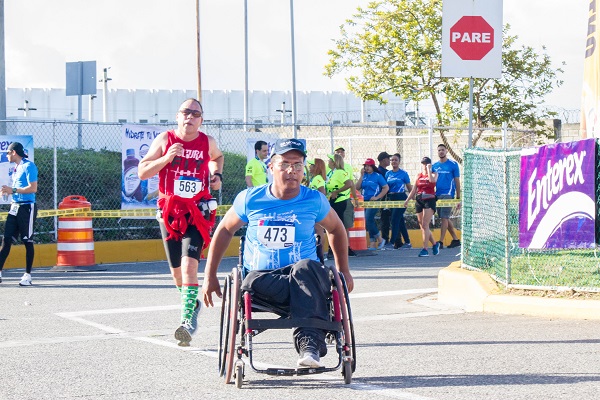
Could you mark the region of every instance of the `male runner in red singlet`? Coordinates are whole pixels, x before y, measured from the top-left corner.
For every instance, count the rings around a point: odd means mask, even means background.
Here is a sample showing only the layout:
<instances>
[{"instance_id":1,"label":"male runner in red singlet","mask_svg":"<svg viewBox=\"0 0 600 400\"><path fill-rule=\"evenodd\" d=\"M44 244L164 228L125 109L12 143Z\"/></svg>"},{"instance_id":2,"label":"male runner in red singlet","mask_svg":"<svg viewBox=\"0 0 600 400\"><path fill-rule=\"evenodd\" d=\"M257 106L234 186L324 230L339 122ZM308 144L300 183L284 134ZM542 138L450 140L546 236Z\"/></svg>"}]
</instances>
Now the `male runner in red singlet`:
<instances>
[{"instance_id":1,"label":"male runner in red singlet","mask_svg":"<svg viewBox=\"0 0 600 400\"><path fill-rule=\"evenodd\" d=\"M168 261L174 281L181 293L182 309L181 326L174 332L180 346L188 346L197 327L197 319L200 308L198 298L198 265L203 249L207 247L210 241L209 232L213 225L216 212L216 201L211 199L210 190L218 190L222 185L223 156L214 138L199 131L202 121L203 108L197 99L188 99L181 104L176 115L178 126L176 130L163 132L155 138L147 154L139 164L138 173L140 179L147 179L159 173L159 182L158 219Z\"/></svg>"}]
</instances>

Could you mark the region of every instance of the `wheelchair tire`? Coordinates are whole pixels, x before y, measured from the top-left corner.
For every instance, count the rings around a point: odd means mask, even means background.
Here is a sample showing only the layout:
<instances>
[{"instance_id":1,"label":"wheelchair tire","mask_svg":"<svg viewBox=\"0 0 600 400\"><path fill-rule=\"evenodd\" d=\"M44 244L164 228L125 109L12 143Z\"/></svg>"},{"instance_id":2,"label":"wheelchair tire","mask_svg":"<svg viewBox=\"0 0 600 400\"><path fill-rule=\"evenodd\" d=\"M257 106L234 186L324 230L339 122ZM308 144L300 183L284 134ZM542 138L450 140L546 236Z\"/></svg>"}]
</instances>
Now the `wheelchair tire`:
<instances>
[{"instance_id":1,"label":"wheelchair tire","mask_svg":"<svg viewBox=\"0 0 600 400\"><path fill-rule=\"evenodd\" d=\"M344 378L344 383L346 384L350 384L352 380L352 365L350 361L344 361L343 363L342 370L342 374Z\"/></svg>"},{"instance_id":2,"label":"wheelchair tire","mask_svg":"<svg viewBox=\"0 0 600 400\"><path fill-rule=\"evenodd\" d=\"M228 352L228 339L230 319L229 315L231 291L231 275L226 275L223 286L220 320L220 331L218 353L218 364L219 376L222 377L225 375L225 365L226 367L225 359Z\"/></svg>"},{"instance_id":3,"label":"wheelchair tire","mask_svg":"<svg viewBox=\"0 0 600 400\"><path fill-rule=\"evenodd\" d=\"M237 364L235 368L235 380L236 386L238 389L242 388L243 382L243 365L239 364Z\"/></svg>"},{"instance_id":4,"label":"wheelchair tire","mask_svg":"<svg viewBox=\"0 0 600 400\"><path fill-rule=\"evenodd\" d=\"M342 285L344 293L346 311L348 319L349 332L346 332L346 328L344 328L344 334L348 342L348 337L350 344L352 361L351 364L351 372L355 372L356 366L356 346L355 337L351 307L350 305L349 294L345 279L342 273L339 273L340 278Z\"/></svg>"},{"instance_id":5,"label":"wheelchair tire","mask_svg":"<svg viewBox=\"0 0 600 400\"><path fill-rule=\"evenodd\" d=\"M224 355L224 361L225 367L224 371L225 379L225 383L229 384L232 380L235 356L236 356L236 334L240 325L239 321L240 301L241 300L240 289L241 284L240 273L237 268L234 268L231 275L231 287L229 299L229 303L227 341L227 351Z\"/></svg>"}]
</instances>

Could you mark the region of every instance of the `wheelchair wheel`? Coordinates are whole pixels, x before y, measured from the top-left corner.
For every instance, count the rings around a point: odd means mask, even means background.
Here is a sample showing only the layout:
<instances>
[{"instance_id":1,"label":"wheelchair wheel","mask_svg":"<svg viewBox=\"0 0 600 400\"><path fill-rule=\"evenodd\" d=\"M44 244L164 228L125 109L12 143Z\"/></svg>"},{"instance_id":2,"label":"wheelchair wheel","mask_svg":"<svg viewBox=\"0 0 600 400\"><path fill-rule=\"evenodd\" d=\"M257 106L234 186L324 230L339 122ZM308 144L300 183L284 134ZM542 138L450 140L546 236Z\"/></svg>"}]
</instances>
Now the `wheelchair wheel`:
<instances>
[{"instance_id":1,"label":"wheelchair wheel","mask_svg":"<svg viewBox=\"0 0 600 400\"><path fill-rule=\"evenodd\" d=\"M344 333L346 342L350 344L350 353L345 355L351 356L350 372L354 372L356 368L356 346L353 322L351 306L350 305L349 294L345 279L342 273L339 273L340 279L343 289L345 301L345 305L341 306L345 308L345 313L347 316L347 324L344 324ZM351 373L349 377L345 372L346 370L346 366L344 362L344 374L345 380L351 379Z\"/></svg>"},{"instance_id":2,"label":"wheelchair wheel","mask_svg":"<svg viewBox=\"0 0 600 400\"><path fill-rule=\"evenodd\" d=\"M240 363L238 363L235 368L235 381L237 389L242 388L243 382L243 365Z\"/></svg>"},{"instance_id":3,"label":"wheelchair wheel","mask_svg":"<svg viewBox=\"0 0 600 400\"><path fill-rule=\"evenodd\" d=\"M342 374L344 378L344 383L346 384L350 384L352 380L352 363L349 361L344 361L343 363L342 370Z\"/></svg>"},{"instance_id":4,"label":"wheelchair wheel","mask_svg":"<svg viewBox=\"0 0 600 400\"><path fill-rule=\"evenodd\" d=\"M220 331L218 353L218 362L219 376L222 377L225 373L225 360L228 349L227 347L228 343L229 328L230 320L229 315L231 291L231 276L227 275L224 281L222 296L222 301L220 319Z\"/></svg>"},{"instance_id":5,"label":"wheelchair wheel","mask_svg":"<svg viewBox=\"0 0 600 400\"><path fill-rule=\"evenodd\" d=\"M239 326L240 288L241 284L239 271L235 267L232 272L231 279L228 313L228 326L226 346L227 350L224 355L224 369L225 383L231 383L234 365L234 360L237 352L236 345L236 334Z\"/></svg>"}]
</instances>

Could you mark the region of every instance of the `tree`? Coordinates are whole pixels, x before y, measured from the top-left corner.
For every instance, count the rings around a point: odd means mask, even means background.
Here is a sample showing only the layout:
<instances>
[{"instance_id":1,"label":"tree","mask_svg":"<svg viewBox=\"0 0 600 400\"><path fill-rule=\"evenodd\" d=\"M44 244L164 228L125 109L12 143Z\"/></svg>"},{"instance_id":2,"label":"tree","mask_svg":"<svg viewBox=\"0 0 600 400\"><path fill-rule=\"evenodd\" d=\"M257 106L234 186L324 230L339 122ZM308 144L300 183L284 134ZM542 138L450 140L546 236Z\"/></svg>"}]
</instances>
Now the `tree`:
<instances>
[{"instance_id":1,"label":"tree","mask_svg":"<svg viewBox=\"0 0 600 400\"><path fill-rule=\"evenodd\" d=\"M452 121L464 123L468 118L467 112L469 79L440 77L441 62L442 0L385 0L370 2L366 9L359 7L356 13L340 27L341 38L335 41L335 49L329 50L330 61L325 67L325 75L330 76L350 70L350 75L346 79L348 89L364 100L374 100L384 103L383 93L390 92L407 100L420 101L430 98L435 108L437 122L439 126L449 125ZM557 76L562 70L552 68L550 57L546 54L539 55L533 48L525 46L517 48L516 43L518 37L509 35L510 26L506 24L503 37L502 77L498 79L474 79L474 127L480 129L479 137L483 128L507 122L509 127L525 127L541 135L548 134L544 120L554 114L541 108L544 96L563 83ZM440 130L440 136L457 162L463 161L450 146L444 130Z\"/></svg>"}]
</instances>

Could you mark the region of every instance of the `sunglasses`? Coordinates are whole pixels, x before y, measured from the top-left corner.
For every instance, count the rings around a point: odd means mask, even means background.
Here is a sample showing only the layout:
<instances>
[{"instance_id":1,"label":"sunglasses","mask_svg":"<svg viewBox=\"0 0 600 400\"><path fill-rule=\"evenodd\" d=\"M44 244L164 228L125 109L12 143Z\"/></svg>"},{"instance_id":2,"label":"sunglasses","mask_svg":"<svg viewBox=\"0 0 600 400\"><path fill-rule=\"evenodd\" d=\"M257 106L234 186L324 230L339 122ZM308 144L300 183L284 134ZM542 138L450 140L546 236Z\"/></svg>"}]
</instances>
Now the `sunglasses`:
<instances>
[{"instance_id":1,"label":"sunglasses","mask_svg":"<svg viewBox=\"0 0 600 400\"><path fill-rule=\"evenodd\" d=\"M186 117L191 114L193 118L197 118L202 117L202 113L201 111L188 109L187 108L185 109L179 110L180 113Z\"/></svg>"}]
</instances>

